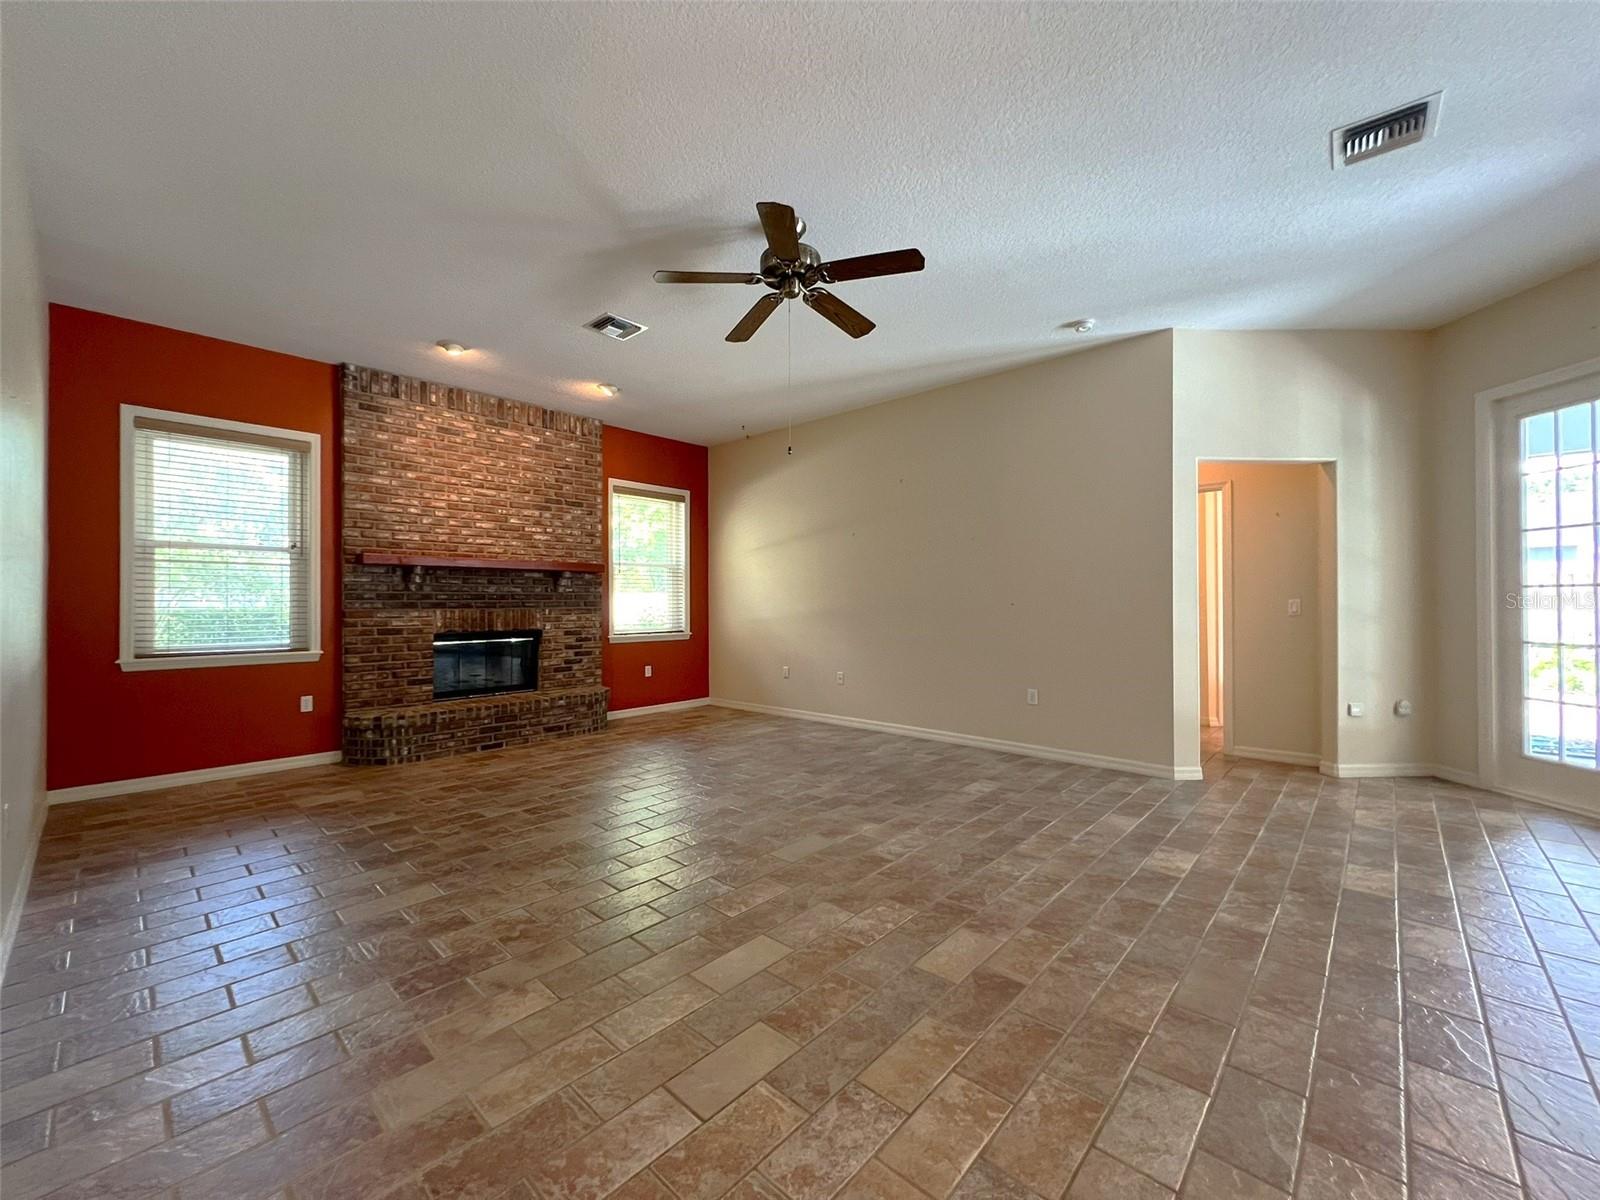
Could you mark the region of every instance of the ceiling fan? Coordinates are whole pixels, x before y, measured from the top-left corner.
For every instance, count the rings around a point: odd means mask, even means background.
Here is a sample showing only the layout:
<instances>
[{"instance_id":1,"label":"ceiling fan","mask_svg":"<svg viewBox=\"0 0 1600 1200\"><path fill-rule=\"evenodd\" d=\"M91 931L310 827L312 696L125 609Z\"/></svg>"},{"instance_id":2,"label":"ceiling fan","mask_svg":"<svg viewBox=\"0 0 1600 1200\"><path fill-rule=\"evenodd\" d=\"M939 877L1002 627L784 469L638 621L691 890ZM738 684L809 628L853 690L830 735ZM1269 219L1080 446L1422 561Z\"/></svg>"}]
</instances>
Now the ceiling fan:
<instances>
[{"instance_id":1,"label":"ceiling fan","mask_svg":"<svg viewBox=\"0 0 1600 1200\"><path fill-rule=\"evenodd\" d=\"M876 327L872 321L820 285L923 270L925 261L921 251L913 248L866 255L824 262L815 248L799 240L807 228L790 205L766 201L756 205L768 244L761 256L759 273L656 270L653 277L657 283L726 283L752 285L764 284L772 291L760 298L726 336L728 342L746 342L785 300L801 299L807 306L856 339L866 335Z\"/></svg>"}]
</instances>

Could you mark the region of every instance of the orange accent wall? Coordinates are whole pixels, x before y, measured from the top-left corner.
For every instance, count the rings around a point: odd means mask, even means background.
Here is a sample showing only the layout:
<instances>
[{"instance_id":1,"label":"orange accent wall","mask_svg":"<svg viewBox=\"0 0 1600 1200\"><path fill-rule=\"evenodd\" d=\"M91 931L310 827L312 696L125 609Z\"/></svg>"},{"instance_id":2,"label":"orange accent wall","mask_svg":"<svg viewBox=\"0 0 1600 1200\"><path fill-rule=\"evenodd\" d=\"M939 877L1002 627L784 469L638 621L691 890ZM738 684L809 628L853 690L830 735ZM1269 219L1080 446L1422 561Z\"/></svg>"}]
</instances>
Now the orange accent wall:
<instances>
[{"instance_id":1,"label":"orange accent wall","mask_svg":"<svg viewBox=\"0 0 1600 1200\"><path fill-rule=\"evenodd\" d=\"M701 446L606 425L603 430L602 454L604 477L687 489L690 493L690 638L686 640L613 644L607 639L603 654L603 680L612 689L609 704L611 711L706 697L709 693L708 449ZM646 664L654 668L651 678L643 676Z\"/></svg>"},{"instance_id":2,"label":"orange accent wall","mask_svg":"<svg viewBox=\"0 0 1600 1200\"><path fill-rule=\"evenodd\" d=\"M48 449L47 786L53 789L340 749L338 609L337 367L331 365L60 305L50 306ZM322 436L322 658L316 662L123 673L119 666L119 405L125 403L314 432ZM314 712L299 712L299 696L314 696Z\"/></svg>"}]
</instances>

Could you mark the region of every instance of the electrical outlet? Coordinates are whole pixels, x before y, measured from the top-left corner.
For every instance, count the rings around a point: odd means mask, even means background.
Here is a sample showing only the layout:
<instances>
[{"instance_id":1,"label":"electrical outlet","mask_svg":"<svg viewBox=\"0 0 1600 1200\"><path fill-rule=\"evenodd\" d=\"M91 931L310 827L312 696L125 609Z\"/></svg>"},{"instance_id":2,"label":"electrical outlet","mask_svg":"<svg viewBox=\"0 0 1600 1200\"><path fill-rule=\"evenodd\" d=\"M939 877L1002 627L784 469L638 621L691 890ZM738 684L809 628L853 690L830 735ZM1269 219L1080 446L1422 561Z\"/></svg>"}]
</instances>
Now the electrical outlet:
<instances>
[{"instance_id":1,"label":"electrical outlet","mask_svg":"<svg viewBox=\"0 0 1600 1200\"><path fill-rule=\"evenodd\" d=\"M787 664L782 667L782 677L786 679L790 677L790 668Z\"/></svg>"},{"instance_id":2,"label":"electrical outlet","mask_svg":"<svg viewBox=\"0 0 1600 1200\"><path fill-rule=\"evenodd\" d=\"M1354 718L1364 717L1364 704L1360 702L1351 702L1346 705L1347 716Z\"/></svg>"},{"instance_id":3,"label":"electrical outlet","mask_svg":"<svg viewBox=\"0 0 1600 1200\"><path fill-rule=\"evenodd\" d=\"M1301 615L1302 609L1302 603L1300 598L1290 598L1287 603L1287 614L1292 617Z\"/></svg>"},{"instance_id":4,"label":"electrical outlet","mask_svg":"<svg viewBox=\"0 0 1600 1200\"><path fill-rule=\"evenodd\" d=\"M312 695L302 695L299 699L299 712L306 713L312 712L314 707L314 700Z\"/></svg>"},{"instance_id":5,"label":"electrical outlet","mask_svg":"<svg viewBox=\"0 0 1600 1200\"><path fill-rule=\"evenodd\" d=\"M845 681L845 674L842 670L836 672L836 684L843 685Z\"/></svg>"},{"instance_id":6,"label":"electrical outlet","mask_svg":"<svg viewBox=\"0 0 1600 1200\"><path fill-rule=\"evenodd\" d=\"M1039 703L1038 696L1038 690L1035 688L1028 688L1026 691L1026 703L1031 706L1035 706Z\"/></svg>"},{"instance_id":7,"label":"electrical outlet","mask_svg":"<svg viewBox=\"0 0 1600 1200\"><path fill-rule=\"evenodd\" d=\"M653 666L648 664L644 666L644 677L649 678L653 677Z\"/></svg>"}]
</instances>

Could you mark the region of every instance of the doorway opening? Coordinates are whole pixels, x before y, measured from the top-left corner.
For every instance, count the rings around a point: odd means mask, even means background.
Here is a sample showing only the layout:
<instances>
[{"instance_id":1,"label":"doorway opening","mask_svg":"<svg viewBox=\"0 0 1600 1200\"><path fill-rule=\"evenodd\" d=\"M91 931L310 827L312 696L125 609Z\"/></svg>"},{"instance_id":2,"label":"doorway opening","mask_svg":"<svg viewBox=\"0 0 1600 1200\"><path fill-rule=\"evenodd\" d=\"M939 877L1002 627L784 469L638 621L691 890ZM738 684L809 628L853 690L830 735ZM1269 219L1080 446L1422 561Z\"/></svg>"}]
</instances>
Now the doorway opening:
<instances>
[{"instance_id":1,"label":"doorway opening","mask_svg":"<svg viewBox=\"0 0 1600 1200\"><path fill-rule=\"evenodd\" d=\"M1332 671L1335 565L1333 464L1324 462L1231 460L1199 462L1197 504L1200 763L1207 776L1226 770L1225 758L1242 758L1314 767L1333 757L1324 753L1335 719L1323 690L1324 674Z\"/></svg>"}]
</instances>

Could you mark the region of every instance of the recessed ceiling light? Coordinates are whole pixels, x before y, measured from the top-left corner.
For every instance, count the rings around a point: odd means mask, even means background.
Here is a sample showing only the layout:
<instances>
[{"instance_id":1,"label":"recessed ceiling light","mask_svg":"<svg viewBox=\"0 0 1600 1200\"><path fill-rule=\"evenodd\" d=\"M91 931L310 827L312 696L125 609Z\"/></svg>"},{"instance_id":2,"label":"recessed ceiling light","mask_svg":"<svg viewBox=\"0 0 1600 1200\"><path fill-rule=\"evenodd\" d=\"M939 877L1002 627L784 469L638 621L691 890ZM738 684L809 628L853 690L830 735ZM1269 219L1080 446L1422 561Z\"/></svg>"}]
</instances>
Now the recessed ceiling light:
<instances>
[{"instance_id":1,"label":"recessed ceiling light","mask_svg":"<svg viewBox=\"0 0 1600 1200\"><path fill-rule=\"evenodd\" d=\"M594 386L596 391L607 397L613 397L619 394L621 390L619 386L607 383L596 383Z\"/></svg>"},{"instance_id":2,"label":"recessed ceiling light","mask_svg":"<svg viewBox=\"0 0 1600 1200\"><path fill-rule=\"evenodd\" d=\"M437 348L450 357L459 357L469 352L469 348L455 342L441 340L436 343Z\"/></svg>"},{"instance_id":3,"label":"recessed ceiling light","mask_svg":"<svg viewBox=\"0 0 1600 1200\"><path fill-rule=\"evenodd\" d=\"M1081 334L1086 334L1092 331L1096 325L1093 318L1082 318L1069 321L1062 324L1061 329Z\"/></svg>"}]
</instances>

